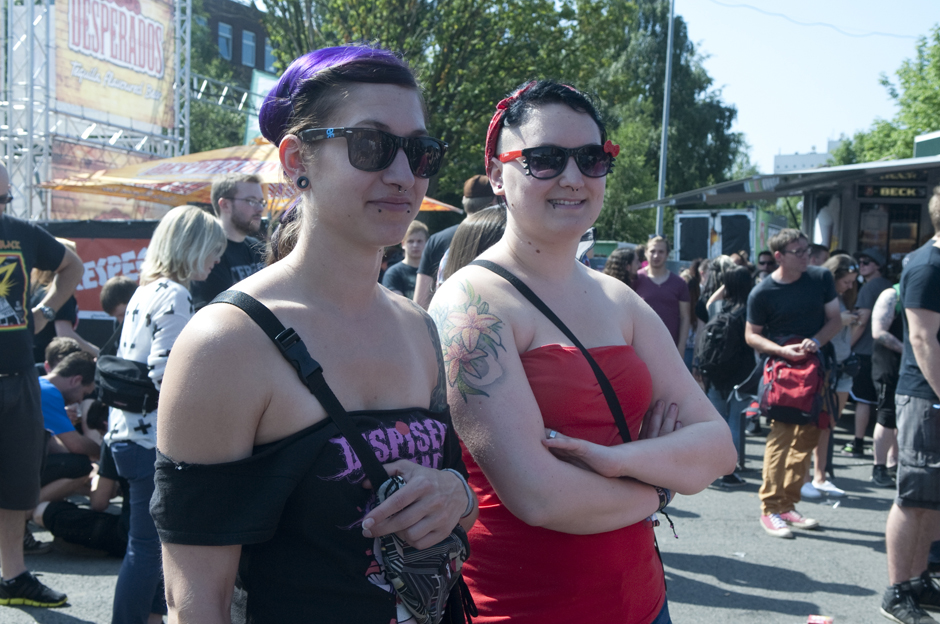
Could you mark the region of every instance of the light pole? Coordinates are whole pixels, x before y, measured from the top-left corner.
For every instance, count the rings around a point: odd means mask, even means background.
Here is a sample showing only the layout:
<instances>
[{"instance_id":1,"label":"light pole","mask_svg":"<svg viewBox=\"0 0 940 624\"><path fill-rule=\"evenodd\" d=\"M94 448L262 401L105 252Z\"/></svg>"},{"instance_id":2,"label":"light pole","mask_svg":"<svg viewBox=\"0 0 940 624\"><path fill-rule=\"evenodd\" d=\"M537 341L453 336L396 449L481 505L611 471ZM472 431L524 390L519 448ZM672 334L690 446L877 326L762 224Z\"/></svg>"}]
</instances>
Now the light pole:
<instances>
[{"instance_id":1,"label":"light pole","mask_svg":"<svg viewBox=\"0 0 940 624\"><path fill-rule=\"evenodd\" d=\"M670 0L669 22L668 29L665 83L661 143L658 191L658 199L662 200L665 195L665 185L667 165L667 150L672 66L673 48L674 13L675 0ZM663 222L664 206L660 202L657 206L657 216L656 231L657 235L662 236L664 232Z\"/></svg>"}]
</instances>

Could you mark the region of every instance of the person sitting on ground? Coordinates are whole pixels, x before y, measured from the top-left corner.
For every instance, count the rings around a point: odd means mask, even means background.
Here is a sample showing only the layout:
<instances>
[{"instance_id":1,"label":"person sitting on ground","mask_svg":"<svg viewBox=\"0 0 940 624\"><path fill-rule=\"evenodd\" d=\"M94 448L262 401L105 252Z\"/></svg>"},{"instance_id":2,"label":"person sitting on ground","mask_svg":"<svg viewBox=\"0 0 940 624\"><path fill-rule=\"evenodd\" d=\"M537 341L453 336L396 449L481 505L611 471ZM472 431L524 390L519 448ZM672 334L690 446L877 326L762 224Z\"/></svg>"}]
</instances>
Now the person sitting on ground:
<instances>
[{"instance_id":1,"label":"person sitting on ground","mask_svg":"<svg viewBox=\"0 0 940 624\"><path fill-rule=\"evenodd\" d=\"M94 442L77 431L66 411L66 405L77 404L94 391L95 362L92 356L84 351L65 356L48 375L40 378L42 409L45 429L52 435L48 442L46 460L42 470L40 501L59 500L87 486L93 468L91 462L98 460L99 448Z\"/></svg>"},{"instance_id":2,"label":"person sitting on ground","mask_svg":"<svg viewBox=\"0 0 940 624\"><path fill-rule=\"evenodd\" d=\"M42 364L43 370L42 374L47 375L67 356L73 353L82 351L81 347L77 341L69 337L54 337L47 346L45 350L45 358Z\"/></svg>"},{"instance_id":3,"label":"person sitting on ground","mask_svg":"<svg viewBox=\"0 0 940 624\"><path fill-rule=\"evenodd\" d=\"M412 221L401 244L404 251L404 259L400 262L388 267L382 279L382 284L391 291L409 299L413 297L418 268L424 248L428 238L428 227L420 221Z\"/></svg>"}]
</instances>

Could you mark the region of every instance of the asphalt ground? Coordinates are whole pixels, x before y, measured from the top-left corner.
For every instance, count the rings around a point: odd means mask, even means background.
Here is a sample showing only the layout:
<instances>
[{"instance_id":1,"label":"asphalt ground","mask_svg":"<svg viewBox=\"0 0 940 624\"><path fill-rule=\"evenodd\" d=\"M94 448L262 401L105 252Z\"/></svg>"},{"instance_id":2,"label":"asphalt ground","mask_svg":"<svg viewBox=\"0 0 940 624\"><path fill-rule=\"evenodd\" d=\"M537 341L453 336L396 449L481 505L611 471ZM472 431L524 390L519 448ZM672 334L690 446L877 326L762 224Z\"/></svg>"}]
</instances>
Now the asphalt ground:
<instances>
[{"instance_id":1,"label":"asphalt ground","mask_svg":"<svg viewBox=\"0 0 940 624\"><path fill-rule=\"evenodd\" d=\"M670 611L675 624L720 623L804 624L810 614L832 616L835 623L862 624L888 622L877 612L887 581L884 533L886 517L894 491L874 487L870 482L871 457L861 460L835 455L835 483L847 492L845 497L802 502L798 508L804 515L818 519L822 527L814 531L797 531L795 540L768 537L759 524L760 506L758 496L764 436L746 437L746 486L733 489L712 486L694 497L677 497L668 509L680 538L676 540L664 519L657 532L666 572ZM27 557L27 564L48 585L69 595L68 605L58 609L0 607L0 624L68 624L109 622L113 592L120 561L68 546L57 541L52 553ZM849 416L836 428L836 450L851 438L845 426L852 424ZM50 534L37 530L37 539L50 540Z\"/></svg>"}]
</instances>

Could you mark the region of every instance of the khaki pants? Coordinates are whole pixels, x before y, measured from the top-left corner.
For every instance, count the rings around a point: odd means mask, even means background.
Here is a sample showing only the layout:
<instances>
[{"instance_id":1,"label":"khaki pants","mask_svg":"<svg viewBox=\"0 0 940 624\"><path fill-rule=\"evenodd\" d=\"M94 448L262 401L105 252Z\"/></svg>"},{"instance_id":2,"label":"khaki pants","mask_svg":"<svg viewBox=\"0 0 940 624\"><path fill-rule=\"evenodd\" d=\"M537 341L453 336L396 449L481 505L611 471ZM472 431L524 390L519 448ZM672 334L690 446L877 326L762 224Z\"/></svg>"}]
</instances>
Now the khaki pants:
<instances>
[{"instance_id":1,"label":"khaki pants","mask_svg":"<svg viewBox=\"0 0 940 624\"><path fill-rule=\"evenodd\" d=\"M811 460L811 454L819 439L820 431L814 424L802 425L790 424L773 421L771 429L767 437L763 467L763 481L759 493L762 505L762 514L780 514L793 510L800 499L800 491Z\"/></svg>"}]
</instances>

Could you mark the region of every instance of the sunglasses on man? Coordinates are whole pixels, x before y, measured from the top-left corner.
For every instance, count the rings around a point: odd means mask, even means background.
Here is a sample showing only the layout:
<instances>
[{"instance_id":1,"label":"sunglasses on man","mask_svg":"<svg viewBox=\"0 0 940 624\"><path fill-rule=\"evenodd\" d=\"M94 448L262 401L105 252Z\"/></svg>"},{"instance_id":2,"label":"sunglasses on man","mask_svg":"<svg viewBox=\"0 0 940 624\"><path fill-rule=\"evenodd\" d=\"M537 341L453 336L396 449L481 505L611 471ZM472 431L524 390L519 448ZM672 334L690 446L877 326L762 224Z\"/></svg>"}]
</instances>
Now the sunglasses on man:
<instances>
[{"instance_id":1,"label":"sunglasses on man","mask_svg":"<svg viewBox=\"0 0 940 624\"><path fill-rule=\"evenodd\" d=\"M498 157L501 162L505 163L515 159L522 158L526 174L537 179L551 179L559 176L563 173L569 158L573 158L580 172L586 177L597 178L606 176L613 168L614 156L601 145L595 144L570 149L552 145L541 146L512 151L501 154Z\"/></svg>"},{"instance_id":2,"label":"sunglasses on man","mask_svg":"<svg viewBox=\"0 0 940 624\"><path fill-rule=\"evenodd\" d=\"M437 174L441 167L448 145L442 141L431 137L401 137L377 129L336 127L338 128L313 128L302 131L298 135L301 140L307 144L326 139L343 138L347 139L347 151L350 165L359 170L373 172L387 169L393 162L399 149L404 151L413 175L422 178L429 178Z\"/></svg>"}]
</instances>

